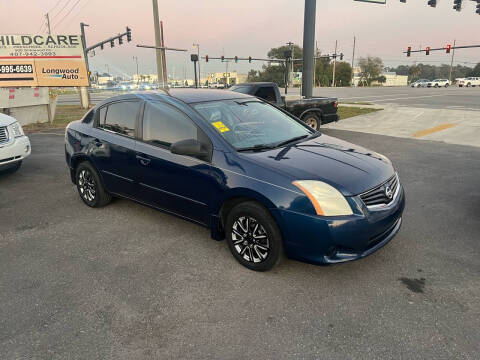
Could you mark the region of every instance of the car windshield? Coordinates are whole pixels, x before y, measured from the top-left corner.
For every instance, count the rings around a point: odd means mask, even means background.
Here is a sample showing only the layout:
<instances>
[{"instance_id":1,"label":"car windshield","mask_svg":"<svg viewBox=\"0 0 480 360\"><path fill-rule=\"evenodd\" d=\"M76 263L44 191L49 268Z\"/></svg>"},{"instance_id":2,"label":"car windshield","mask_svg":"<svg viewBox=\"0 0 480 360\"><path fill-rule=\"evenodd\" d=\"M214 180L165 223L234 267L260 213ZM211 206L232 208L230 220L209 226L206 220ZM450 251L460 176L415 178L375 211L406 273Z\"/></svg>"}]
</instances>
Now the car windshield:
<instances>
[{"instance_id":1,"label":"car windshield","mask_svg":"<svg viewBox=\"0 0 480 360\"><path fill-rule=\"evenodd\" d=\"M303 125L281 111L269 104L256 100L241 101L239 100L223 100L197 104L193 107L202 115L205 120L221 134L223 138L239 151L255 150L259 150L277 147L301 139L306 138L317 133Z\"/></svg>"}]
</instances>

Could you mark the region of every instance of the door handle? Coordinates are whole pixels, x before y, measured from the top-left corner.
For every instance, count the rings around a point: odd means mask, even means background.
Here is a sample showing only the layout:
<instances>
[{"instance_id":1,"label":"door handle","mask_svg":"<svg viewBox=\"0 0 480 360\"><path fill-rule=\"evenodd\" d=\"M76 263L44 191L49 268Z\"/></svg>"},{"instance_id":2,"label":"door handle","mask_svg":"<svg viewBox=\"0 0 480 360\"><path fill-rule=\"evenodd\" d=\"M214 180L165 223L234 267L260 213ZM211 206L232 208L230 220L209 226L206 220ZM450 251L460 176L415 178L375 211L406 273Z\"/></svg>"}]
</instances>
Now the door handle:
<instances>
[{"instance_id":1,"label":"door handle","mask_svg":"<svg viewBox=\"0 0 480 360\"><path fill-rule=\"evenodd\" d=\"M136 159L139 160L140 163L145 166L149 165L151 161L151 159L140 155L136 155Z\"/></svg>"}]
</instances>

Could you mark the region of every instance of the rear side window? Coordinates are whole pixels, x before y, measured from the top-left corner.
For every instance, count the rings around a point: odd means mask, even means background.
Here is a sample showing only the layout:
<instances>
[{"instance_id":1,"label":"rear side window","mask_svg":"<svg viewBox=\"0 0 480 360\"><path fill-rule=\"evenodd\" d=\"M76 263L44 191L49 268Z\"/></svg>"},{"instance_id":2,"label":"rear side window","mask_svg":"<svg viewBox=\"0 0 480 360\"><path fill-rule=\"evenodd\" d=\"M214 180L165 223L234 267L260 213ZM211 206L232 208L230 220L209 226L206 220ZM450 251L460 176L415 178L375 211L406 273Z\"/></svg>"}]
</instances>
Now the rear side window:
<instances>
[{"instance_id":1,"label":"rear side window","mask_svg":"<svg viewBox=\"0 0 480 360\"><path fill-rule=\"evenodd\" d=\"M274 102L276 101L276 97L275 92L273 87L261 87L260 90L259 88L255 94L255 96L256 96L270 102Z\"/></svg>"},{"instance_id":2,"label":"rear side window","mask_svg":"<svg viewBox=\"0 0 480 360\"><path fill-rule=\"evenodd\" d=\"M199 130L192 120L185 116L183 113L168 105L160 102L152 102L146 104L144 112L143 125L143 141L156 145L169 146L178 141L190 139L194 139L198 140L198 136Z\"/></svg>"},{"instance_id":3,"label":"rear side window","mask_svg":"<svg viewBox=\"0 0 480 360\"><path fill-rule=\"evenodd\" d=\"M121 102L110 104L106 109L106 117L102 125L102 108L100 112L100 116L99 127L124 135L131 137L135 137L135 127L137 115L140 106L140 102L130 101Z\"/></svg>"}]
</instances>

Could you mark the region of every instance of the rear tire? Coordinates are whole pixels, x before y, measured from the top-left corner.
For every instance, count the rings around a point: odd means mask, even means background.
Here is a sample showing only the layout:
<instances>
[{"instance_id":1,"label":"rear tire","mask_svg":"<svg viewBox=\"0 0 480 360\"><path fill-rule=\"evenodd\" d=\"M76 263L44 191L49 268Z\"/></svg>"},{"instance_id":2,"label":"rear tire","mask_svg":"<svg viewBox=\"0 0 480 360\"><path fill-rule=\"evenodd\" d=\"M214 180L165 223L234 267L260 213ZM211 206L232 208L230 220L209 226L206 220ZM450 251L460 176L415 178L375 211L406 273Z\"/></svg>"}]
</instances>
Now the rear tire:
<instances>
[{"instance_id":1,"label":"rear tire","mask_svg":"<svg viewBox=\"0 0 480 360\"><path fill-rule=\"evenodd\" d=\"M255 202L248 201L239 204L230 211L227 217L225 228L226 237L230 251L236 260L241 264L249 269L256 271L266 271L271 269L279 263L283 256L283 241L280 230L276 222L267 209Z\"/></svg>"},{"instance_id":2,"label":"rear tire","mask_svg":"<svg viewBox=\"0 0 480 360\"><path fill-rule=\"evenodd\" d=\"M319 116L313 113L312 113L305 115L302 120L310 127L315 130L318 131L320 127L322 122Z\"/></svg>"},{"instance_id":3,"label":"rear tire","mask_svg":"<svg viewBox=\"0 0 480 360\"><path fill-rule=\"evenodd\" d=\"M445 88L448 88L449 86L448 82L446 85L445 83Z\"/></svg>"},{"instance_id":4,"label":"rear tire","mask_svg":"<svg viewBox=\"0 0 480 360\"><path fill-rule=\"evenodd\" d=\"M75 179L76 181L78 193L85 204L91 207L102 207L110 203L112 196L106 191L102 182L96 170L89 162L86 161L81 163L77 166Z\"/></svg>"}]
</instances>

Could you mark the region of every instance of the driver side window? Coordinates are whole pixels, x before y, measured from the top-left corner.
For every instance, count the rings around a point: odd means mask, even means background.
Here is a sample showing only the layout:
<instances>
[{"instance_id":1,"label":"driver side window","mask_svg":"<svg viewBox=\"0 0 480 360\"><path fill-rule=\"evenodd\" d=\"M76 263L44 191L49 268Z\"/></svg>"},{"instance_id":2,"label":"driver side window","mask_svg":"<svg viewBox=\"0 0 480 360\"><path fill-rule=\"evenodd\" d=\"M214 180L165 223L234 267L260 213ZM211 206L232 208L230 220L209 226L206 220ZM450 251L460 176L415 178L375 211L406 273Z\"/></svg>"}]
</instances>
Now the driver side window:
<instances>
[{"instance_id":1,"label":"driver side window","mask_svg":"<svg viewBox=\"0 0 480 360\"><path fill-rule=\"evenodd\" d=\"M190 139L198 140L199 130L192 120L187 117L182 113L171 106L160 102L148 102L145 107L143 121L143 140L154 145L157 145L169 147L174 143L178 141Z\"/></svg>"}]
</instances>

